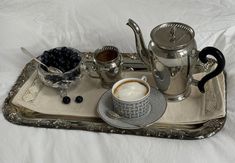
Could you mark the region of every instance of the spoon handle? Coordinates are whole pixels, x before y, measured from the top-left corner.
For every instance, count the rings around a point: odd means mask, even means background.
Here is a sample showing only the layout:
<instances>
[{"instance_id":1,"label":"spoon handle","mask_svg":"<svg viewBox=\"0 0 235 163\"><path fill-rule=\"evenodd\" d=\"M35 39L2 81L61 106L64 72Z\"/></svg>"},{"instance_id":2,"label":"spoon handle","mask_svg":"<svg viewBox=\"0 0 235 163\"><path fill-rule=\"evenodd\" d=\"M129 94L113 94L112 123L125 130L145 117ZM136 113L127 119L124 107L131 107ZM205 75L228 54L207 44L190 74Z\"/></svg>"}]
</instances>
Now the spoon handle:
<instances>
[{"instance_id":1,"label":"spoon handle","mask_svg":"<svg viewBox=\"0 0 235 163\"><path fill-rule=\"evenodd\" d=\"M49 67L43 63L33 55L27 50L23 47L21 47L22 52L36 61L42 65L46 67Z\"/></svg>"},{"instance_id":2,"label":"spoon handle","mask_svg":"<svg viewBox=\"0 0 235 163\"><path fill-rule=\"evenodd\" d=\"M140 125L131 123L127 121L125 121L126 118L121 117L121 116L114 112L110 110L108 110L106 114L109 118L114 119L118 119L125 123L127 123L127 124L142 128L147 127L144 125Z\"/></svg>"}]
</instances>

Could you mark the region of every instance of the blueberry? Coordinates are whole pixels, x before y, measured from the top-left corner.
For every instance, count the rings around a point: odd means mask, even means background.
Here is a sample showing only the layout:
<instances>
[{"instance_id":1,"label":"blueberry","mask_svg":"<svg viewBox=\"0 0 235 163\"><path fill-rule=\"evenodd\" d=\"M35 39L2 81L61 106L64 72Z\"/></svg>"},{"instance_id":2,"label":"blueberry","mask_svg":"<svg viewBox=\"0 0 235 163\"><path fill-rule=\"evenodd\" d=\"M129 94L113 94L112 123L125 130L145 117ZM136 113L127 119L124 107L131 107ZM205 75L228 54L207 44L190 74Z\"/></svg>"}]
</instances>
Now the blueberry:
<instances>
[{"instance_id":1,"label":"blueberry","mask_svg":"<svg viewBox=\"0 0 235 163\"><path fill-rule=\"evenodd\" d=\"M66 57L64 58L68 58L71 54L68 52L66 52L64 56Z\"/></svg>"},{"instance_id":2,"label":"blueberry","mask_svg":"<svg viewBox=\"0 0 235 163\"><path fill-rule=\"evenodd\" d=\"M78 56L77 56L73 54L73 55L70 56L70 58L72 61L76 60Z\"/></svg>"},{"instance_id":3,"label":"blueberry","mask_svg":"<svg viewBox=\"0 0 235 163\"><path fill-rule=\"evenodd\" d=\"M71 53L70 54L74 52L70 49L67 49L67 52Z\"/></svg>"},{"instance_id":4,"label":"blueberry","mask_svg":"<svg viewBox=\"0 0 235 163\"><path fill-rule=\"evenodd\" d=\"M44 51L43 54L44 56L48 56L49 54L49 52L48 51Z\"/></svg>"},{"instance_id":5,"label":"blueberry","mask_svg":"<svg viewBox=\"0 0 235 163\"><path fill-rule=\"evenodd\" d=\"M77 96L75 99L76 104L77 103L81 103L83 101L83 97L81 96Z\"/></svg>"},{"instance_id":6,"label":"blueberry","mask_svg":"<svg viewBox=\"0 0 235 163\"><path fill-rule=\"evenodd\" d=\"M78 56L80 55L76 52L72 53L77 56Z\"/></svg>"},{"instance_id":7,"label":"blueberry","mask_svg":"<svg viewBox=\"0 0 235 163\"><path fill-rule=\"evenodd\" d=\"M48 56L46 55L42 55L40 59L43 61L43 60L47 60L48 58Z\"/></svg>"},{"instance_id":8,"label":"blueberry","mask_svg":"<svg viewBox=\"0 0 235 163\"><path fill-rule=\"evenodd\" d=\"M72 66L72 68L75 68L78 64L77 63L73 63Z\"/></svg>"},{"instance_id":9,"label":"blueberry","mask_svg":"<svg viewBox=\"0 0 235 163\"><path fill-rule=\"evenodd\" d=\"M57 49L55 48L48 51L44 51L44 52L40 60L48 66L52 66L57 68L63 71L64 72L68 71L74 68L78 65L79 65L80 61L81 61L81 57L78 52L73 51L73 50L66 47L61 47L63 48Z\"/></svg>"},{"instance_id":10,"label":"blueberry","mask_svg":"<svg viewBox=\"0 0 235 163\"><path fill-rule=\"evenodd\" d=\"M66 96L64 96L62 102L65 104L69 104L71 100L70 97Z\"/></svg>"},{"instance_id":11,"label":"blueberry","mask_svg":"<svg viewBox=\"0 0 235 163\"><path fill-rule=\"evenodd\" d=\"M74 76L70 76L69 78L68 76L68 80L75 80L75 77Z\"/></svg>"},{"instance_id":12,"label":"blueberry","mask_svg":"<svg viewBox=\"0 0 235 163\"><path fill-rule=\"evenodd\" d=\"M78 56L78 60L81 61L81 56Z\"/></svg>"},{"instance_id":13,"label":"blueberry","mask_svg":"<svg viewBox=\"0 0 235 163\"><path fill-rule=\"evenodd\" d=\"M56 56L54 55L52 55L51 58L54 62L56 60Z\"/></svg>"},{"instance_id":14,"label":"blueberry","mask_svg":"<svg viewBox=\"0 0 235 163\"><path fill-rule=\"evenodd\" d=\"M67 47L62 47L61 50L62 52L66 52L67 51Z\"/></svg>"},{"instance_id":15,"label":"blueberry","mask_svg":"<svg viewBox=\"0 0 235 163\"><path fill-rule=\"evenodd\" d=\"M48 59L50 60L53 56L53 54L51 53L48 54Z\"/></svg>"},{"instance_id":16,"label":"blueberry","mask_svg":"<svg viewBox=\"0 0 235 163\"><path fill-rule=\"evenodd\" d=\"M59 56L57 57L61 57L63 53L61 52L63 51L59 51L57 55Z\"/></svg>"},{"instance_id":17,"label":"blueberry","mask_svg":"<svg viewBox=\"0 0 235 163\"><path fill-rule=\"evenodd\" d=\"M70 65L68 64L66 64L65 67L66 70L70 70Z\"/></svg>"},{"instance_id":18,"label":"blueberry","mask_svg":"<svg viewBox=\"0 0 235 163\"><path fill-rule=\"evenodd\" d=\"M45 66L41 65L41 67L43 70L48 72L47 68Z\"/></svg>"},{"instance_id":19,"label":"blueberry","mask_svg":"<svg viewBox=\"0 0 235 163\"><path fill-rule=\"evenodd\" d=\"M51 52L54 54L58 54L59 50L58 51L55 47L54 50L53 48Z\"/></svg>"}]
</instances>

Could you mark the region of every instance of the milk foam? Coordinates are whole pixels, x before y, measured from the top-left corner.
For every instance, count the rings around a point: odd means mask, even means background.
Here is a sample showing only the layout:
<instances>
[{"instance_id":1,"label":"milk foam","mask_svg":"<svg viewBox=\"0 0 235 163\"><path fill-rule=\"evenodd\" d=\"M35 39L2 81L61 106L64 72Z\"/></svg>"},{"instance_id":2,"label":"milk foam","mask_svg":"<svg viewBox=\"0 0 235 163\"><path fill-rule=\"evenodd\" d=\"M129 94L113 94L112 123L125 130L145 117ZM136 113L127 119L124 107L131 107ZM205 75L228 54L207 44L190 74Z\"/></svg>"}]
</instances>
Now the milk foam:
<instances>
[{"instance_id":1,"label":"milk foam","mask_svg":"<svg viewBox=\"0 0 235 163\"><path fill-rule=\"evenodd\" d=\"M121 100L128 101L132 101L140 99L145 96L147 92L147 87L142 84L138 82L132 81L130 82L128 82L124 83L117 87L114 93L117 98Z\"/></svg>"}]
</instances>

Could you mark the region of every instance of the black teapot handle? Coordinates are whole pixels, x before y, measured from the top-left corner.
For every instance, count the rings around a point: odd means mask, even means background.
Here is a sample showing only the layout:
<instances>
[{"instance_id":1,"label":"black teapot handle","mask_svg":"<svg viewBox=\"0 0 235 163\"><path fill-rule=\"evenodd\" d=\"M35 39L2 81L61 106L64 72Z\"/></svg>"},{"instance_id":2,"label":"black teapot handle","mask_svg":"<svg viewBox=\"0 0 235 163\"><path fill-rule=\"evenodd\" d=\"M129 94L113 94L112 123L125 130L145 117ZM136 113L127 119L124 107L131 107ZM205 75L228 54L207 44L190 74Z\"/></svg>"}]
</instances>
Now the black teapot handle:
<instances>
[{"instance_id":1,"label":"black teapot handle","mask_svg":"<svg viewBox=\"0 0 235 163\"><path fill-rule=\"evenodd\" d=\"M216 58L217 62L217 66L214 71L213 71L202 78L198 83L198 87L200 91L200 92L204 93L205 91L204 86L207 81L216 76L222 72L225 66L225 60L224 56L221 51L213 47L205 47L204 49L199 52L199 58L202 63L207 63L208 61L207 55L211 55Z\"/></svg>"}]
</instances>

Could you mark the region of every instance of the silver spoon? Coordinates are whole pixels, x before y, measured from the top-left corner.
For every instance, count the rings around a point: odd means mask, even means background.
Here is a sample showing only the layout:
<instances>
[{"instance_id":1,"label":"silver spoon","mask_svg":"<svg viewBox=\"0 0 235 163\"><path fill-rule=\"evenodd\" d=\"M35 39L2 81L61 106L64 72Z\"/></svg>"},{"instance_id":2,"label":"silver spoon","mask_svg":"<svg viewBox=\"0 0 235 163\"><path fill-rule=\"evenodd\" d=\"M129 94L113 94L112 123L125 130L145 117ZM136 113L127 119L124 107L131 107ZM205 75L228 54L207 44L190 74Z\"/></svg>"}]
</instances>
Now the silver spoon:
<instances>
[{"instance_id":1,"label":"silver spoon","mask_svg":"<svg viewBox=\"0 0 235 163\"><path fill-rule=\"evenodd\" d=\"M62 74L63 72L57 68L50 66L48 66L43 63L33 55L27 50L23 47L21 47L22 52L33 59L40 64L47 68L48 71L52 73Z\"/></svg>"},{"instance_id":2,"label":"silver spoon","mask_svg":"<svg viewBox=\"0 0 235 163\"><path fill-rule=\"evenodd\" d=\"M108 110L106 113L108 114L106 114L109 118L113 119L117 119L123 120L127 119L121 116L117 113L112 110ZM145 125L140 125L134 124L126 121L122 121L125 123L138 127L143 128L147 126Z\"/></svg>"}]
</instances>

